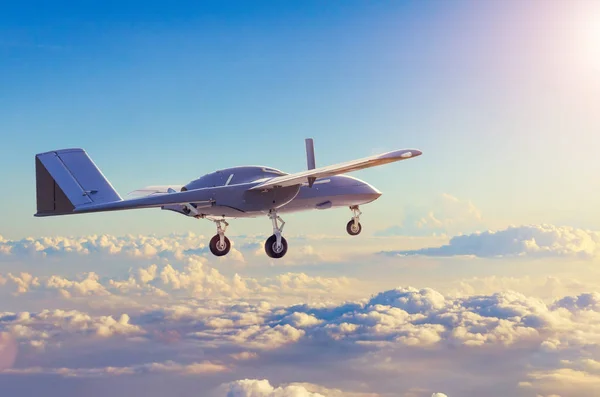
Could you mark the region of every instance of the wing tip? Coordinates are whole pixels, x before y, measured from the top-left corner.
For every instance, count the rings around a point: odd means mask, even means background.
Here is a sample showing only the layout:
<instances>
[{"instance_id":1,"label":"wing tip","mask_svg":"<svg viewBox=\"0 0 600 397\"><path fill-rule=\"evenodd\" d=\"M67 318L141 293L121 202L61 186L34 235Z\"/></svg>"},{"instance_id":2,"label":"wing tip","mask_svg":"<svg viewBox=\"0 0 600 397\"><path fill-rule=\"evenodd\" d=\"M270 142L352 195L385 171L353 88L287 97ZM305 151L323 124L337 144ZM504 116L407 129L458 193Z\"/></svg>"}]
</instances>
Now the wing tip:
<instances>
[{"instance_id":1,"label":"wing tip","mask_svg":"<svg viewBox=\"0 0 600 397\"><path fill-rule=\"evenodd\" d=\"M422 155L422 151L417 149L400 149L402 150L398 150L382 154L377 158L381 159L406 159L416 157Z\"/></svg>"}]
</instances>

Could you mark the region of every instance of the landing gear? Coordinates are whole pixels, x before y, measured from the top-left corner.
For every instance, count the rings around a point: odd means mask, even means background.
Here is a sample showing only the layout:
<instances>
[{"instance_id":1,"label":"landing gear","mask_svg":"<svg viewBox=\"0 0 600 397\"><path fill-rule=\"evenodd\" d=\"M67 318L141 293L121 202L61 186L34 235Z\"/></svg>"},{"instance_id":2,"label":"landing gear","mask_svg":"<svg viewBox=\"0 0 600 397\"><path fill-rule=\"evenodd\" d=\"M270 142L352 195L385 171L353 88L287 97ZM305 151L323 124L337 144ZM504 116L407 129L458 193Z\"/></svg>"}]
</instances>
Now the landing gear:
<instances>
[{"instance_id":1,"label":"landing gear","mask_svg":"<svg viewBox=\"0 0 600 397\"><path fill-rule=\"evenodd\" d=\"M277 214L276 210L269 210L269 218L271 219L273 226L273 235L268 238L265 243L265 251L268 256L275 259L282 258L286 254L288 246L286 239L281 235L285 223ZM280 221L281 225L278 225Z\"/></svg>"},{"instance_id":2,"label":"landing gear","mask_svg":"<svg viewBox=\"0 0 600 397\"><path fill-rule=\"evenodd\" d=\"M362 227L359 221L360 219L360 215L362 215L362 212L360 212L359 207L356 205L349 208L353 211L353 215L352 219L347 223L346 229L348 234L354 236L355 236L361 233L362 229Z\"/></svg>"},{"instance_id":3,"label":"landing gear","mask_svg":"<svg viewBox=\"0 0 600 397\"><path fill-rule=\"evenodd\" d=\"M269 257L277 259L282 257L286 254L288 247L287 240L283 237L281 237L280 245L277 243L277 239L275 235L272 235L266 240L265 245L265 249L266 253Z\"/></svg>"},{"instance_id":4,"label":"landing gear","mask_svg":"<svg viewBox=\"0 0 600 397\"><path fill-rule=\"evenodd\" d=\"M231 246L230 240L225 236L223 236L223 242L221 242L221 237L218 235L216 235L210 240L209 247L212 253L216 256L223 256L227 254L230 250Z\"/></svg>"},{"instance_id":5,"label":"landing gear","mask_svg":"<svg viewBox=\"0 0 600 397\"><path fill-rule=\"evenodd\" d=\"M224 256L229 252L231 248L231 244L229 239L225 236L225 232L229 224L223 219L221 220L213 220L217 226L217 234L210 240L209 247L211 252L216 256ZM223 228L222 223L224 226Z\"/></svg>"}]
</instances>

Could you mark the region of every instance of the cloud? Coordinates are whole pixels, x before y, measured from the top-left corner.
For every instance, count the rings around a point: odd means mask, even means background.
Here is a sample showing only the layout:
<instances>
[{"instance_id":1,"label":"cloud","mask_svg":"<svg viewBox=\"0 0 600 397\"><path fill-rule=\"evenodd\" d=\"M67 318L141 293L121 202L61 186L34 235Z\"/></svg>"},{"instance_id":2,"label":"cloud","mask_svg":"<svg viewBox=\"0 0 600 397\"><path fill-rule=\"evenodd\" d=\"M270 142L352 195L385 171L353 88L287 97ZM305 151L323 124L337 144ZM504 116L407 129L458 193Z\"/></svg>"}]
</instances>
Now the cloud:
<instances>
[{"instance_id":1,"label":"cloud","mask_svg":"<svg viewBox=\"0 0 600 397\"><path fill-rule=\"evenodd\" d=\"M339 389L333 389L318 385L309 383L294 383L286 384L276 387L271 385L268 379L244 379L228 383L221 386L221 391L220 396L229 397L377 397L379 394L371 393L363 393L343 391Z\"/></svg>"},{"instance_id":2,"label":"cloud","mask_svg":"<svg viewBox=\"0 0 600 397\"><path fill-rule=\"evenodd\" d=\"M230 370L225 366L207 361L187 364L182 364L170 361L164 362L156 362L131 366L117 367L81 368L45 368L39 367L17 368L13 368L0 371L0 374L17 375L34 375L38 374L49 375L57 375L63 377L102 377L111 376L134 375L149 373L166 373L182 375L192 375L216 373Z\"/></svg>"},{"instance_id":3,"label":"cloud","mask_svg":"<svg viewBox=\"0 0 600 397\"><path fill-rule=\"evenodd\" d=\"M405 216L401 224L376 232L376 235L383 236L403 235L412 236L421 236L455 234L475 230L483 227L483 220L481 212L472 202L461 200L449 194L442 194L426 207L422 206L410 206L405 209Z\"/></svg>"},{"instance_id":4,"label":"cloud","mask_svg":"<svg viewBox=\"0 0 600 397\"><path fill-rule=\"evenodd\" d=\"M57 275L45 277L35 277L28 273L21 273L18 277L8 273L7 287L14 287L16 294L24 294L32 291L55 292L62 298L71 299L92 296L106 297L113 296L133 298L137 296L167 299L174 296L191 296L195 298L225 297L234 298L248 297L259 298L276 298L281 299L286 296L312 295L316 298L320 295L325 295L348 288L357 281L344 277L332 277L310 276L304 273L295 273L289 272L260 280L235 274L228 278L216 269L205 264L201 258L194 257L183 260L184 265L166 263L162 265L152 264L148 266L131 269L128 277L124 279L112 278L101 278L96 272L85 272L73 279Z\"/></svg>"},{"instance_id":5,"label":"cloud","mask_svg":"<svg viewBox=\"0 0 600 397\"><path fill-rule=\"evenodd\" d=\"M233 382L226 386L227 387L226 394L227 397L324 397L324 395L317 393L313 393L301 386L290 385L276 388L271 385L268 380L245 379Z\"/></svg>"},{"instance_id":6,"label":"cloud","mask_svg":"<svg viewBox=\"0 0 600 397\"><path fill-rule=\"evenodd\" d=\"M530 282L511 278L467 279L455 289L402 286L347 301L347 290L364 291L354 279L293 272L257 277L242 274L250 269L217 269L200 255L177 257L172 254L139 260L120 276L83 272L75 276L49 273L55 268L28 269L29 273L4 273L6 281L0 292L19 291L13 310L0 313L0 331L12 339L19 356L17 367L5 372L2 379L41 379L53 374L55 382L67 382L70 378L144 376L150 373L166 374L162 378L197 373L211 386L246 378L253 384L263 369L276 383L259 390L275 394L342 396L398 396L415 397L440 394L473 396L463 389L475 378L489 382L501 371L504 395L517 395L518 388L536 395L573 395L551 387L552 372L565 369L595 375L595 365L600 361L594 347L600 344L600 296L586 285L576 288L562 287L542 300L538 295L509 290ZM22 309L26 300L28 305L46 307L66 307L70 310L33 308ZM562 286L550 278L539 288ZM510 370L501 367L502 362L514 362ZM560 364L563 359L579 364ZM288 383L301 379L308 383ZM113 258L121 264L124 257ZM390 379L403 379L400 384Z\"/></svg>"},{"instance_id":7,"label":"cloud","mask_svg":"<svg viewBox=\"0 0 600 397\"><path fill-rule=\"evenodd\" d=\"M79 237L67 237L59 236L34 238L30 237L19 240L0 239L0 254L7 255L30 255L47 256L71 254L88 255L92 254L113 255L126 255L132 257L145 258L166 257L183 259L190 250L196 250L200 252L205 248L204 237L193 233L174 235L160 237L154 236L130 236L94 235Z\"/></svg>"},{"instance_id":8,"label":"cloud","mask_svg":"<svg viewBox=\"0 0 600 397\"><path fill-rule=\"evenodd\" d=\"M531 225L529 226L512 226L504 230L461 235L453 237L448 244L440 247L427 248L405 251L386 251L381 253L388 255L461 256L472 256L486 258L513 257L533 257L537 258L558 257L566 257L580 259L590 259L600 255L600 232L592 231L565 226L541 225Z\"/></svg>"},{"instance_id":9,"label":"cloud","mask_svg":"<svg viewBox=\"0 0 600 397\"><path fill-rule=\"evenodd\" d=\"M585 397L591 397L596 396L600 387L600 362L592 359L579 359L575 361L561 360L561 368L556 368L530 371L527 375L527 380L520 382L519 386L524 389L531 389L545 393L550 397L555 396L568 396L575 395Z\"/></svg>"},{"instance_id":10,"label":"cloud","mask_svg":"<svg viewBox=\"0 0 600 397\"><path fill-rule=\"evenodd\" d=\"M119 316L94 316L75 310L57 310L43 310L39 312L0 312L0 331L8 332L17 340L28 344L34 347L44 347L49 343L58 344L77 335L84 337L90 336L98 338L107 338L115 336L130 336L143 334L144 330L140 327L130 323L130 316L124 313Z\"/></svg>"}]
</instances>

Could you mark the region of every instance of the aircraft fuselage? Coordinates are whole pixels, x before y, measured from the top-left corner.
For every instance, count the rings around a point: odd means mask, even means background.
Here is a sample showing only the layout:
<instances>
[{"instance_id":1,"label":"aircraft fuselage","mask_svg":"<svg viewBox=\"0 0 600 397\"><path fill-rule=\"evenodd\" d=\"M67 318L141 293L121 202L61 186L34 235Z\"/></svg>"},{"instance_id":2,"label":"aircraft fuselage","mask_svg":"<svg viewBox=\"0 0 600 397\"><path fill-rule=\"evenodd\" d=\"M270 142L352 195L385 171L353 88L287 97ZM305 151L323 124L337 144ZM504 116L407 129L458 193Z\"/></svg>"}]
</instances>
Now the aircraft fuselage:
<instances>
[{"instance_id":1,"label":"aircraft fuselage","mask_svg":"<svg viewBox=\"0 0 600 397\"><path fill-rule=\"evenodd\" d=\"M238 218L263 216L269 211L268 207L252 208L251 203L269 200L273 202L272 208L276 208L279 213L288 213L316 209L326 209L338 207L347 207L369 203L375 200L381 196L381 192L369 184L356 178L345 175L337 175L325 178L317 179L311 188L307 183L300 185L299 189L280 188L279 196L275 196L277 189L270 191L271 196L260 200L250 197L230 199L216 196L212 205L208 206L204 203L193 203L201 214L208 216ZM286 174L278 170L272 168L257 166L247 166L245 167L236 167L218 171L205 175L184 186L181 190L186 191L210 187L229 186L259 182L263 179ZM166 207L165 209L174 210L178 212L176 208Z\"/></svg>"}]
</instances>

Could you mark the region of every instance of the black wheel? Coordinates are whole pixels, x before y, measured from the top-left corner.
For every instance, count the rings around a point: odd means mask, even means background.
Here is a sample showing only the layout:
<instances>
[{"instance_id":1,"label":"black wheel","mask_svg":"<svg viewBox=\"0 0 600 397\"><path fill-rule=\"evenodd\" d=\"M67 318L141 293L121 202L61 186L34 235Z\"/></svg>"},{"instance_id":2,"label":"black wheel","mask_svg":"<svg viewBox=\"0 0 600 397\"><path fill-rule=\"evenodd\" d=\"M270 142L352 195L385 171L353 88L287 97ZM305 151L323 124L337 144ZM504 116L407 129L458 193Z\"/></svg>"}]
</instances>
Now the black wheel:
<instances>
[{"instance_id":1,"label":"black wheel","mask_svg":"<svg viewBox=\"0 0 600 397\"><path fill-rule=\"evenodd\" d=\"M288 246L286 239L282 235L281 240L281 246L277 247L277 240L275 235L273 235L267 239L265 243L265 251L268 256L272 258L281 258L286 254Z\"/></svg>"},{"instance_id":2,"label":"black wheel","mask_svg":"<svg viewBox=\"0 0 600 397\"><path fill-rule=\"evenodd\" d=\"M358 222L355 224L354 220L350 220L347 224L347 225L346 229L349 235L355 236L361 233L362 229L360 222Z\"/></svg>"},{"instance_id":3,"label":"black wheel","mask_svg":"<svg viewBox=\"0 0 600 397\"><path fill-rule=\"evenodd\" d=\"M224 237L224 243L225 244L221 245L219 235L217 234L210 240L209 247L211 252L216 256L223 256L227 254L230 250L231 248L231 244L229 239L225 236Z\"/></svg>"}]
</instances>

